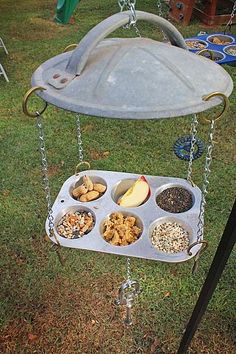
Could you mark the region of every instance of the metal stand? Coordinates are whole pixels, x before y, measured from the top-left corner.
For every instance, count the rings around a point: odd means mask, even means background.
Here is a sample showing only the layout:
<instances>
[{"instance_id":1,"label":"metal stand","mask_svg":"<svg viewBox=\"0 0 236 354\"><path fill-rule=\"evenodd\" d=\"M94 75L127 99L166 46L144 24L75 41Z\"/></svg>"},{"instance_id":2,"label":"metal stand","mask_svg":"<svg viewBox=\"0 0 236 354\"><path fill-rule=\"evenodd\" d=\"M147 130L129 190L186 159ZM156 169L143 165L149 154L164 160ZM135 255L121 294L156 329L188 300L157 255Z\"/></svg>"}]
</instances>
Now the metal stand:
<instances>
[{"instance_id":1,"label":"metal stand","mask_svg":"<svg viewBox=\"0 0 236 354\"><path fill-rule=\"evenodd\" d=\"M6 81L9 82L9 80L5 71L2 65L0 63L0 75L3 75ZM1 37L0 38L0 47L2 47L7 55L9 54L5 45Z\"/></svg>"},{"instance_id":2,"label":"metal stand","mask_svg":"<svg viewBox=\"0 0 236 354\"><path fill-rule=\"evenodd\" d=\"M3 47L6 54L8 55L9 54L7 49L1 37L0 38L0 47Z\"/></svg>"},{"instance_id":3,"label":"metal stand","mask_svg":"<svg viewBox=\"0 0 236 354\"><path fill-rule=\"evenodd\" d=\"M232 250L236 241L236 199L235 201L232 210L227 222L225 229L218 247L214 258L210 268L206 279L201 291L199 297L192 314L181 341L177 354L182 354L186 353L192 339L204 313L216 287Z\"/></svg>"},{"instance_id":4,"label":"metal stand","mask_svg":"<svg viewBox=\"0 0 236 354\"><path fill-rule=\"evenodd\" d=\"M0 63L0 75L3 75L6 81L9 82L9 80L5 71L2 65Z\"/></svg>"}]
</instances>

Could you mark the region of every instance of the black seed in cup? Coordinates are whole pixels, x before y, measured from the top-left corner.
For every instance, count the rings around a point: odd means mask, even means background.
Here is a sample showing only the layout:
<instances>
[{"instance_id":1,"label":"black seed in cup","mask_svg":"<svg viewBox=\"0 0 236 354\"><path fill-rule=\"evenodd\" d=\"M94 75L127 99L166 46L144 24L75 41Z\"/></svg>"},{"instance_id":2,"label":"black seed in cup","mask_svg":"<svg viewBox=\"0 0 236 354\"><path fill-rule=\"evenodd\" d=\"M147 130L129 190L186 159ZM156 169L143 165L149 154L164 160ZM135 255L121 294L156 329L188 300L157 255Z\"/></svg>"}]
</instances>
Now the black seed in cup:
<instances>
[{"instance_id":1,"label":"black seed in cup","mask_svg":"<svg viewBox=\"0 0 236 354\"><path fill-rule=\"evenodd\" d=\"M166 189L159 194L156 199L157 205L162 209L169 212L174 213L179 213L184 212L188 210L192 207L193 203L192 194L185 189L181 187L172 187Z\"/></svg>"}]
</instances>

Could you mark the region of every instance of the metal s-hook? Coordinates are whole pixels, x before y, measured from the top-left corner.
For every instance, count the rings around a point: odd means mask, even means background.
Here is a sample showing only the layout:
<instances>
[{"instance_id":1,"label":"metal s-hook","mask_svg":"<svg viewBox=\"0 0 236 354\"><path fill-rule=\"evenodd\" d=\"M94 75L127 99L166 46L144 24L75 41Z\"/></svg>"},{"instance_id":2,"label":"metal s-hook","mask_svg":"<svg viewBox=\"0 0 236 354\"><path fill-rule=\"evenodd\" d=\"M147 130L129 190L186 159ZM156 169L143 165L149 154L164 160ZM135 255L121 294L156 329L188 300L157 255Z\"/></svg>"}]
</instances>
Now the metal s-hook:
<instances>
[{"instance_id":1,"label":"metal s-hook","mask_svg":"<svg viewBox=\"0 0 236 354\"><path fill-rule=\"evenodd\" d=\"M202 98L204 101L208 101L213 98L216 97L217 97L221 98L224 104L224 106L222 110L219 115L215 118L212 120L216 121L220 119L226 111L228 109L229 105L229 101L228 97L224 94L220 92L214 92L207 95L202 97ZM209 123L210 123L213 121L205 118L204 119L205 121Z\"/></svg>"},{"instance_id":2,"label":"metal s-hook","mask_svg":"<svg viewBox=\"0 0 236 354\"><path fill-rule=\"evenodd\" d=\"M76 167L75 171L75 175L77 175L81 172L80 171L81 166L86 165L89 170L90 168L90 163L86 161L81 161Z\"/></svg>"},{"instance_id":3,"label":"metal s-hook","mask_svg":"<svg viewBox=\"0 0 236 354\"><path fill-rule=\"evenodd\" d=\"M45 88L40 86L36 86L27 91L27 92L24 96L22 104L22 107L23 111L27 116L35 118L42 114L43 114L46 109L48 105L46 101L44 101L45 103L45 107L41 110L43 111L36 111L35 113L31 113L28 109L28 108L27 104L30 97L33 93L39 90L42 91L47 89Z\"/></svg>"},{"instance_id":4,"label":"metal s-hook","mask_svg":"<svg viewBox=\"0 0 236 354\"><path fill-rule=\"evenodd\" d=\"M194 257L194 263L192 269L192 274L195 274L198 268L198 265L199 259L201 255L206 249L208 246L208 242L206 241L200 240L195 242L190 245L187 251L190 256L192 255L191 249L195 246L199 244L201 244L201 246L199 250Z\"/></svg>"},{"instance_id":5,"label":"metal s-hook","mask_svg":"<svg viewBox=\"0 0 236 354\"><path fill-rule=\"evenodd\" d=\"M198 240L200 241L197 241L193 243L188 247L187 252L189 256L193 256L192 255L191 249L195 246L199 244L201 244L201 247L197 253L197 254L201 253L206 250L206 249L208 246L208 242L203 240Z\"/></svg>"}]
</instances>

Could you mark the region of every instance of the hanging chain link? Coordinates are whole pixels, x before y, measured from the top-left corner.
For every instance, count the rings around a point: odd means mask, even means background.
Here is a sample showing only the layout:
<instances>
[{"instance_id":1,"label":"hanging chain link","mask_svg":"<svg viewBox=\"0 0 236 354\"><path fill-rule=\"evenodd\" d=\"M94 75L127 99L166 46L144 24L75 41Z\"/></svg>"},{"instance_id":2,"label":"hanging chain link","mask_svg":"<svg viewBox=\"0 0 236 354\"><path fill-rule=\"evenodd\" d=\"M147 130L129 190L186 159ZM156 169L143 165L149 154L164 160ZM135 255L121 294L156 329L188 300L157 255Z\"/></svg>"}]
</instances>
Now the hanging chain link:
<instances>
[{"instance_id":1,"label":"hanging chain link","mask_svg":"<svg viewBox=\"0 0 236 354\"><path fill-rule=\"evenodd\" d=\"M79 161L80 163L83 162L83 157L84 159L83 152L83 145L81 132L80 115L77 114L76 117L77 133L78 152Z\"/></svg>"},{"instance_id":2,"label":"hanging chain link","mask_svg":"<svg viewBox=\"0 0 236 354\"><path fill-rule=\"evenodd\" d=\"M192 168L194 157L194 151L195 147L197 130L198 122L197 115L195 114L193 114L191 125L191 140L190 157L188 166L188 170L187 179L194 187L194 183L192 179Z\"/></svg>"},{"instance_id":3,"label":"hanging chain link","mask_svg":"<svg viewBox=\"0 0 236 354\"><path fill-rule=\"evenodd\" d=\"M127 282L130 282L131 278L131 262L129 257L128 256L126 263L127 277Z\"/></svg>"},{"instance_id":4,"label":"hanging chain link","mask_svg":"<svg viewBox=\"0 0 236 354\"><path fill-rule=\"evenodd\" d=\"M135 30L137 36L141 38L141 34L136 24L137 20L135 5L136 7L136 0L118 0L118 4L121 12L125 10L126 9L130 11L130 19L129 23L123 28L129 28L132 26Z\"/></svg>"},{"instance_id":5,"label":"hanging chain link","mask_svg":"<svg viewBox=\"0 0 236 354\"><path fill-rule=\"evenodd\" d=\"M190 246L188 250L189 255L191 255L190 249L194 246L199 245L200 243L201 247L198 251L194 257L194 262L192 270L192 274L196 273L198 266L199 259L202 253L207 247L208 244L207 241L203 241L204 225L205 208L206 202L206 197L208 193L209 177L211 172L210 168L212 160L212 153L214 145L213 136L214 136L215 124L215 120L212 120L210 126L208 136L208 141L207 152L205 162L203 180L202 193L202 197L200 205L200 210L198 218L197 233L197 241L195 242L191 245Z\"/></svg>"},{"instance_id":6,"label":"hanging chain link","mask_svg":"<svg viewBox=\"0 0 236 354\"><path fill-rule=\"evenodd\" d=\"M162 1L161 0L157 0L158 16L159 14L159 16L164 18L162 5ZM163 41L168 42L166 41L170 41L169 40L166 35L164 31L162 30L161 30L163 37Z\"/></svg>"},{"instance_id":7,"label":"hanging chain link","mask_svg":"<svg viewBox=\"0 0 236 354\"><path fill-rule=\"evenodd\" d=\"M228 22L225 27L224 31L224 35L226 33L228 26L230 31L231 31L231 27L233 23L233 21L236 11L236 0L234 2L233 8L231 13L230 18Z\"/></svg>"},{"instance_id":8,"label":"hanging chain link","mask_svg":"<svg viewBox=\"0 0 236 354\"><path fill-rule=\"evenodd\" d=\"M200 207L199 220L198 224L197 241L199 242L203 237L204 217L205 211L206 197L208 193L209 177L211 172L210 168L212 160L212 152L214 145L213 137L214 135L215 125L215 121L213 120L212 119L211 124L209 129L208 142L207 152L206 156L204 170L203 182L202 191L202 198Z\"/></svg>"},{"instance_id":9,"label":"hanging chain link","mask_svg":"<svg viewBox=\"0 0 236 354\"><path fill-rule=\"evenodd\" d=\"M54 237L58 245L60 246L60 244L54 232L54 220L52 208L51 196L49 180L48 175L48 167L46 151L44 133L42 122L42 118L40 113L36 112L37 115L36 120L36 124L38 131L39 135L39 147L41 155L42 174L45 193L46 194L46 198L48 214L47 219L48 217L49 227L49 236L51 237L55 236Z\"/></svg>"},{"instance_id":10,"label":"hanging chain link","mask_svg":"<svg viewBox=\"0 0 236 354\"><path fill-rule=\"evenodd\" d=\"M125 320L125 323L129 325L132 324L131 315L131 307L135 297L137 296L140 291L140 289L139 285L137 281L131 280L131 261L129 257L127 257L126 264L127 277L125 282L123 282L119 290L119 296L117 300L116 301L117 304L122 304L127 306L127 316ZM130 11L130 19L129 23L123 28L130 28L132 25L135 30L137 37L141 37L140 31L139 30L136 24L137 20L135 7L136 5L136 0L118 0L118 4L121 12L127 9ZM127 288L130 292L129 296L127 298L126 290ZM135 287L135 291L132 290L133 287Z\"/></svg>"}]
</instances>

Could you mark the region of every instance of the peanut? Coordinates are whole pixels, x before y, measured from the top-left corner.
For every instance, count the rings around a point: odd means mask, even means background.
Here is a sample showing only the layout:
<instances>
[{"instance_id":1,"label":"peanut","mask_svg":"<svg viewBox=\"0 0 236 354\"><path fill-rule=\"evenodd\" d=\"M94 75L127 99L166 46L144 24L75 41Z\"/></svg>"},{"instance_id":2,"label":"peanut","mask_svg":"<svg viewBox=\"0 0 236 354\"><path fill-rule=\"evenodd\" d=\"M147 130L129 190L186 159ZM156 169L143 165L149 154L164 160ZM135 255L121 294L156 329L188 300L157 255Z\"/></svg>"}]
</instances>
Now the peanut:
<instances>
[{"instance_id":1,"label":"peanut","mask_svg":"<svg viewBox=\"0 0 236 354\"><path fill-rule=\"evenodd\" d=\"M83 182L86 187L87 187L88 191L92 191L93 189L93 183L89 176L83 176Z\"/></svg>"},{"instance_id":2,"label":"peanut","mask_svg":"<svg viewBox=\"0 0 236 354\"><path fill-rule=\"evenodd\" d=\"M82 195L87 193L88 189L85 185L86 184L83 184L73 190L72 193L73 197L77 199L78 198Z\"/></svg>"},{"instance_id":3,"label":"peanut","mask_svg":"<svg viewBox=\"0 0 236 354\"><path fill-rule=\"evenodd\" d=\"M99 192L95 191L91 191L81 196L79 199L81 202L87 202L97 199L99 196Z\"/></svg>"},{"instance_id":4,"label":"peanut","mask_svg":"<svg viewBox=\"0 0 236 354\"><path fill-rule=\"evenodd\" d=\"M93 190L98 192L100 193L104 193L106 190L106 186L103 185L99 183L95 183L93 186Z\"/></svg>"},{"instance_id":5,"label":"peanut","mask_svg":"<svg viewBox=\"0 0 236 354\"><path fill-rule=\"evenodd\" d=\"M83 196L82 194L79 198L79 201L83 202L87 202L87 197L85 193Z\"/></svg>"}]
</instances>

